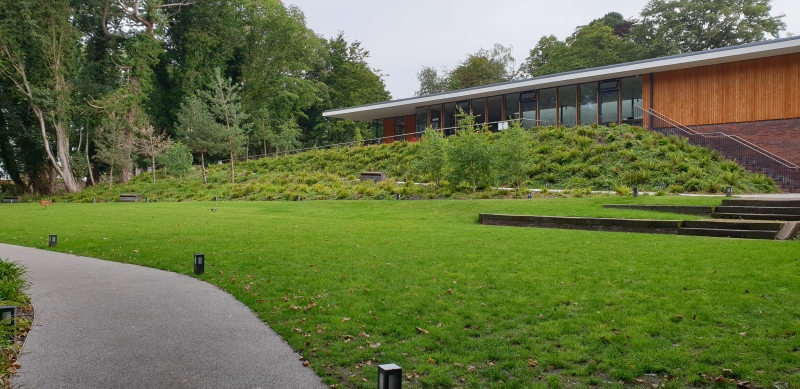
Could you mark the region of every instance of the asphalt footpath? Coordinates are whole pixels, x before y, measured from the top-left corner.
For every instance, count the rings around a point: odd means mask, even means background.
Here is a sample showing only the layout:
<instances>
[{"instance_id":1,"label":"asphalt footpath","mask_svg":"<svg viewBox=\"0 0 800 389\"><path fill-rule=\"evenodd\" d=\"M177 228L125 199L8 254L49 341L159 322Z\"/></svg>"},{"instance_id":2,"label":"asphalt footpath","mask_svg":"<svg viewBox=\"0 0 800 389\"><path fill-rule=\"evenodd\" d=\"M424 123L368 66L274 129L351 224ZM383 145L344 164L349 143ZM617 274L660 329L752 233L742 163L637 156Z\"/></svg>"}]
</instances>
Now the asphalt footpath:
<instances>
[{"instance_id":1,"label":"asphalt footpath","mask_svg":"<svg viewBox=\"0 0 800 389\"><path fill-rule=\"evenodd\" d=\"M27 268L30 285L28 292L36 314L19 360L22 367L12 381L16 388L35 389L68 388L262 388L326 388L310 368L303 367L298 355L247 307L216 287L188 276L132 265L36 249L0 244L0 258L16 261Z\"/></svg>"}]
</instances>

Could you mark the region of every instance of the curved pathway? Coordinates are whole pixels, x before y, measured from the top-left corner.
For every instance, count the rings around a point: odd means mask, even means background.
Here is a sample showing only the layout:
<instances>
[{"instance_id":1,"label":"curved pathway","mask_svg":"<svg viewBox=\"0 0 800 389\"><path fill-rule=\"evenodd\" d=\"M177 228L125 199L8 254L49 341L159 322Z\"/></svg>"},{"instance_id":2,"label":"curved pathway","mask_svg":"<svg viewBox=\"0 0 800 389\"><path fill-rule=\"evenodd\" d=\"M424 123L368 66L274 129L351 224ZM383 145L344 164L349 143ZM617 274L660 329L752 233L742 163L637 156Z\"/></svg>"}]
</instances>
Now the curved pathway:
<instances>
[{"instance_id":1,"label":"curved pathway","mask_svg":"<svg viewBox=\"0 0 800 389\"><path fill-rule=\"evenodd\" d=\"M19 360L22 367L12 383L22 388L294 388L325 388L311 369L303 367L298 355L273 331L256 317L249 308L214 286L187 276L143 267L35 249L0 244L0 258L16 261L27 267L30 286L28 291L35 309L35 319Z\"/></svg>"}]
</instances>

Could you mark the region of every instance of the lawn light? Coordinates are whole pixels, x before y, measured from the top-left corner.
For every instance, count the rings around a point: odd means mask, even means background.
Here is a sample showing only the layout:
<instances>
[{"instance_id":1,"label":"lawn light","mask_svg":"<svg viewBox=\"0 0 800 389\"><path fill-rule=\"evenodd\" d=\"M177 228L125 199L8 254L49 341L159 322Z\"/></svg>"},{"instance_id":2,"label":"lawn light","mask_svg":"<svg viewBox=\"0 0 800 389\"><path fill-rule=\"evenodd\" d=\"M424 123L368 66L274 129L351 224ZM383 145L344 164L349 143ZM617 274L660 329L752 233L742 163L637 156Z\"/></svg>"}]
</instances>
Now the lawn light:
<instances>
[{"instance_id":1,"label":"lawn light","mask_svg":"<svg viewBox=\"0 0 800 389\"><path fill-rule=\"evenodd\" d=\"M93 203L97 203L97 199L95 198L93 198Z\"/></svg>"},{"instance_id":2,"label":"lawn light","mask_svg":"<svg viewBox=\"0 0 800 389\"><path fill-rule=\"evenodd\" d=\"M149 203L150 202L149 198L150 197L146 198L146 203Z\"/></svg>"},{"instance_id":3,"label":"lawn light","mask_svg":"<svg viewBox=\"0 0 800 389\"><path fill-rule=\"evenodd\" d=\"M402 368L395 364L378 365L378 389L401 389L402 383Z\"/></svg>"},{"instance_id":4,"label":"lawn light","mask_svg":"<svg viewBox=\"0 0 800 389\"><path fill-rule=\"evenodd\" d=\"M731 197L732 195L732 186L731 188L730 186L725 188L725 193L727 197Z\"/></svg>"},{"instance_id":5,"label":"lawn light","mask_svg":"<svg viewBox=\"0 0 800 389\"><path fill-rule=\"evenodd\" d=\"M16 311L16 306L2 306L0 309L0 321L7 323L13 326L15 325Z\"/></svg>"},{"instance_id":6,"label":"lawn light","mask_svg":"<svg viewBox=\"0 0 800 389\"><path fill-rule=\"evenodd\" d=\"M217 195L215 198L215 201L219 201L219 197Z\"/></svg>"},{"instance_id":7,"label":"lawn light","mask_svg":"<svg viewBox=\"0 0 800 389\"><path fill-rule=\"evenodd\" d=\"M199 275L203 274L204 272L204 254L200 253L196 253L194 256L194 274Z\"/></svg>"},{"instance_id":8,"label":"lawn light","mask_svg":"<svg viewBox=\"0 0 800 389\"><path fill-rule=\"evenodd\" d=\"M58 240L57 235L53 234L49 235L49 247L56 247L57 245Z\"/></svg>"},{"instance_id":9,"label":"lawn light","mask_svg":"<svg viewBox=\"0 0 800 389\"><path fill-rule=\"evenodd\" d=\"M401 199L401 195L400 194L396 194L396 200L400 200Z\"/></svg>"},{"instance_id":10,"label":"lawn light","mask_svg":"<svg viewBox=\"0 0 800 389\"><path fill-rule=\"evenodd\" d=\"M298 194L297 199L298 202L301 201L301 196L299 195Z\"/></svg>"},{"instance_id":11,"label":"lawn light","mask_svg":"<svg viewBox=\"0 0 800 389\"><path fill-rule=\"evenodd\" d=\"M638 197L639 193L638 187L633 187L633 196L634 198Z\"/></svg>"},{"instance_id":12,"label":"lawn light","mask_svg":"<svg viewBox=\"0 0 800 389\"><path fill-rule=\"evenodd\" d=\"M384 196L382 194L379 198L380 200L384 200Z\"/></svg>"},{"instance_id":13,"label":"lawn light","mask_svg":"<svg viewBox=\"0 0 800 389\"><path fill-rule=\"evenodd\" d=\"M664 189L664 185L659 185L658 188L659 190L663 190Z\"/></svg>"},{"instance_id":14,"label":"lawn light","mask_svg":"<svg viewBox=\"0 0 800 389\"><path fill-rule=\"evenodd\" d=\"M550 183L548 181L546 184L545 182L545 187L548 188L550 187Z\"/></svg>"},{"instance_id":15,"label":"lawn light","mask_svg":"<svg viewBox=\"0 0 800 389\"><path fill-rule=\"evenodd\" d=\"M532 198L532 192L529 191L527 194L527 198L530 199Z\"/></svg>"}]
</instances>

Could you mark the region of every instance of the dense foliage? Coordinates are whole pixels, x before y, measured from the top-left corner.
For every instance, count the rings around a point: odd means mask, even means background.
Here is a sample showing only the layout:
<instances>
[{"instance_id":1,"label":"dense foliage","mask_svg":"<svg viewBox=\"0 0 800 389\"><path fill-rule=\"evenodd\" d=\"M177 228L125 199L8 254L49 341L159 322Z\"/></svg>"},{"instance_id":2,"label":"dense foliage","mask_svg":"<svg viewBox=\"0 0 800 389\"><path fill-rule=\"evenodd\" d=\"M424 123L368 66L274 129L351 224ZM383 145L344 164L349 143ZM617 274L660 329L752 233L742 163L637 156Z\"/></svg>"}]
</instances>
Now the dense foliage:
<instances>
[{"instance_id":1,"label":"dense foliage","mask_svg":"<svg viewBox=\"0 0 800 389\"><path fill-rule=\"evenodd\" d=\"M326 40L307 27L303 12L278 0L131 0L0 1L0 169L13 180L16 192L52 193L58 190L79 191L83 187L103 180L129 182L139 169L152 168L156 157L170 145L165 137L179 137L201 159L256 154L299 147L334 143L369 135L369 126L363 123L341 122L320 116L324 110L388 100L390 96L380 76L366 63L370 53L357 41L348 42L344 33ZM196 109L198 97L212 113L213 131L225 129L227 136L206 137L208 126L187 128L181 108ZM215 93L210 84L236 89L235 101L214 102L202 92ZM236 119L213 110L236 105Z\"/></svg>"},{"instance_id":2,"label":"dense foliage","mask_svg":"<svg viewBox=\"0 0 800 389\"><path fill-rule=\"evenodd\" d=\"M154 185L148 175L142 175L126 185L117 185L111 191L104 187L91 188L78 194L60 196L62 200L83 202L116 201L120 193L139 193L146 197L163 201L211 200L217 197L234 200L367 199L391 198L398 194L405 198L480 198L524 196L526 188L569 189L571 195L583 196L591 190L602 191L616 190L621 194L629 194L632 187L661 194L689 192L719 193L731 185L736 193L774 193L778 189L769 177L744 171L736 162L724 160L718 153L694 146L677 137L667 137L639 128L624 125L615 127L581 126L576 128L550 127L522 130L514 127L499 133L484 132L482 128L462 126L458 136L446 138L428 133L418 142L399 142L383 145L316 149L300 153L236 163L236 184L230 184L230 170L222 165L211 165L208 170L208 185L204 185L201 173L197 170L184 176L165 177L163 171L157 172L162 178ZM386 172L389 180L381 183L359 182L359 173L371 170ZM519 184L523 191L495 189L501 187L516 188Z\"/></svg>"},{"instance_id":3,"label":"dense foliage","mask_svg":"<svg viewBox=\"0 0 800 389\"><path fill-rule=\"evenodd\" d=\"M18 335L29 330L31 323L31 319L17 317L14 324L4 321L0 321L0 385L4 388L11 388L9 376L15 373L20 366L17 361L20 345L16 340ZM24 310L30 310L30 300L24 292L26 285L26 269L18 263L0 258L0 306L17 306L18 315Z\"/></svg>"}]
</instances>

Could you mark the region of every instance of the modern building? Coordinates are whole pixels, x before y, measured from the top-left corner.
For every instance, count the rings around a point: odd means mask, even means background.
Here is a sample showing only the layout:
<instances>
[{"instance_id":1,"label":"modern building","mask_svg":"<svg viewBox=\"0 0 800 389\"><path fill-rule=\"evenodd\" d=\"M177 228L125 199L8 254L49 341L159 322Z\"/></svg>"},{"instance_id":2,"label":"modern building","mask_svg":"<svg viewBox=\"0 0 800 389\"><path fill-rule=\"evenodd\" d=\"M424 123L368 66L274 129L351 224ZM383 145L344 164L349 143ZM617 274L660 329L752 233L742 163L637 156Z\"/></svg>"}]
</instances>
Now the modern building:
<instances>
[{"instance_id":1,"label":"modern building","mask_svg":"<svg viewBox=\"0 0 800 389\"><path fill-rule=\"evenodd\" d=\"M503 129L509 120L521 119L525 128L540 125L573 126L577 124L592 124L627 123L655 129L668 125L686 128L699 133L725 133L790 165L800 164L800 36L736 46L551 75L437 94L327 111L323 115L327 117L372 122L378 133L386 137L384 141L412 140L427 127L440 128L449 134L456 125L457 108L471 112L494 130Z\"/></svg>"}]
</instances>

